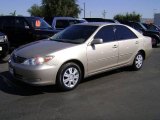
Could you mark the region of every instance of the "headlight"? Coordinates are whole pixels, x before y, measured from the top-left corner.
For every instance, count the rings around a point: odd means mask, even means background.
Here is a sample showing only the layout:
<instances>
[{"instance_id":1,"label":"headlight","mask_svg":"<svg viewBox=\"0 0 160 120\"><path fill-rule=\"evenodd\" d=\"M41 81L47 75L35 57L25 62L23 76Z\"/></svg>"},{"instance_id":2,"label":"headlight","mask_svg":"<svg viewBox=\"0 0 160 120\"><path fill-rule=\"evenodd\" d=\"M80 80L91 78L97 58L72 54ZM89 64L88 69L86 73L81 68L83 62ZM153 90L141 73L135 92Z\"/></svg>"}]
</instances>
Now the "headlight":
<instances>
[{"instance_id":1,"label":"headlight","mask_svg":"<svg viewBox=\"0 0 160 120\"><path fill-rule=\"evenodd\" d=\"M2 36L0 36L0 42L6 42L8 40L6 35Z\"/></svg>"},{"instance_id":2,"label":"headlight","mask_svg":"<svg viewBox=\"0 0 160 120\"><path fill-rule=\"evenodd\" d=\"M53 59L53 56L48 56L44 57L39 57L31 58L26 60L21 64L27 65L31 65L32 66L37 65L41 65L47 62L48 62Z\"/></svg>"},{"instance_id":3,"label":"headlight","mask_svg":"<svg viewBox=\"0 0 160 120\"><path fill-rule=\"evenodd\" d=\"M8 39L6 35L4 37L5 42L6 41L8 41Z\"/></svg>"}]
</instances>

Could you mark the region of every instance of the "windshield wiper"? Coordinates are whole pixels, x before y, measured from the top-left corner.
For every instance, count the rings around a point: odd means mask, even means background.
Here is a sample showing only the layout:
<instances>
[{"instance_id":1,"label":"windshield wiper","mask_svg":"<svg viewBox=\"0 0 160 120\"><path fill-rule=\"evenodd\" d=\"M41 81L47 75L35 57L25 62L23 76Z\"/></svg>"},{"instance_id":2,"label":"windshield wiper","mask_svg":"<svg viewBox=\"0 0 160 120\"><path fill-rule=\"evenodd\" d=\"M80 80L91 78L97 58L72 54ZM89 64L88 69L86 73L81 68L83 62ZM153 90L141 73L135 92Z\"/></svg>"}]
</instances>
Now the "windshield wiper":
<instances>
[{"instance_id":1,"label":"windshield wiper","mask_svg":"<svg viewBox=\"0 0 160 120\"><path fill-rule=\"evenodd\" d=\"M54 39L50 38L50 40L60 42L68 42L62 39Z\"/></svg>"},{"instance_id":2,"label":"windshield wiper","mask_svg":"<svg viewBox=\"0 0 160 120\"><path fill-rule=\"evenodd\" d=\"M59 42L70 43L77 44L81 44L73 41L72 41L64 39L55 39L49 38L50 40Z\"/></svg>"},{"instance_id":3,"label":"windshield wiper","mask_svg":"<svg viewBox=\"0 0 160 120\"><path fill-rule=\"evenodd\" d=\"M81 43L79 43L74 41L66 40L67 43L79 44Z\"/></svg>"}]
</instances>

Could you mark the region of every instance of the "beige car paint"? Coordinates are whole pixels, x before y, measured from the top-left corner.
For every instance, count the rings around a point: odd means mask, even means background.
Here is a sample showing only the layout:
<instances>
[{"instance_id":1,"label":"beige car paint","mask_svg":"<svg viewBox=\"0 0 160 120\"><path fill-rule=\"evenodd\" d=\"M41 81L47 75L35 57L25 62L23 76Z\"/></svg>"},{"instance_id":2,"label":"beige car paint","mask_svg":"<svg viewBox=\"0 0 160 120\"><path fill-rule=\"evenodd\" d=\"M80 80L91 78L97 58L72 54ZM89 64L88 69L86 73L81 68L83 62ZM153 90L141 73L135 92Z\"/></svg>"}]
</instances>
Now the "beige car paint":
<instances>
[{"instance_id":1,"label":"beige car paint","mask_svg":"<svg viewBox=\"0 0 160 120\"><path fill-rule=\"evenodd\" d=\"M58 71L62 65L69 61L76 61L82 64L83 66L84 73L84 77L87 77L91 75L106 71L106 70L110 70L124 66L132 65L135 57L137 53L141 50L145 51L146 59L151 53L152 49L151 38L143 36L137 31L127 26L126 26L136 34L138 38L137 39L116 41L105 43L92 45L91 43L94 39L94 35L104 26L111 25L116 25L118 24L99 23L95 24L89 23L85 23L81 25L84 25L99 26L99 27L91 36L88 40L82 44L61 43L61 42L45 40L46 41L39 41L36 43L32 43L19 48L12 53L26 58L30 58L36 56L34 55L45 56L54 56L53 60L49 61L49 62L39 66L28 66L20 64L14 63L11 58L10 63L9 61L9 66L12 66L15 70L16 73L21 75L25 78L21 79L21 80L27 83L37 85L55 84L56 82L56 78Z\"/></svg>"}]
</instances>

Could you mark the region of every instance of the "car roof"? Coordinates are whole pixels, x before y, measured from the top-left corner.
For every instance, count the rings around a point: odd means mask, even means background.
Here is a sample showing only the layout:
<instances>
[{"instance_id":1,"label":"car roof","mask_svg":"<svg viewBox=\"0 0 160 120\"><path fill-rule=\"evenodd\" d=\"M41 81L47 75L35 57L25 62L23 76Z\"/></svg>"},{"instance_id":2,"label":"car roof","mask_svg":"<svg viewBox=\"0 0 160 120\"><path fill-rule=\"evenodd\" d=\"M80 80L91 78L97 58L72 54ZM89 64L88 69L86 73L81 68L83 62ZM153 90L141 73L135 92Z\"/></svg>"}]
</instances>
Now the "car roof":
<instances>
[{"instance_id":1,"label":"car roof","mask_svg":"<svg viewBox=\"0 0 160 120\"><path fill-rule=\"evenodd\" d=\"M76 24L77 25L84 25L95 26L99 26L112 25L122 25L117 23L103 22L90 22L86 23Z\"/></svg>"},{"instance_id":2,"label":"car roof","mask_svg":"<svg viewBox=\"0 0 160 120\"><path fill-rule=\"evenodd\" d=\"M52 19L62 19L67 20L65 19L70 20L76 20L76 18L70 17L55 17Z\"/></svg>"},{"instance_id":3,"label":"car roof","mask_svg":"<svg viewBox=\"0 0 160 120\"><path fill-rule=\"evenodd\" d=\"M118 21L114 19L110 19L100 18L82 18L89 22L106 22L119 23Z\"/></svg>"},{"instance_id":4,"label":"car roof","mask_svg":"<svg viewBox=\"0 0 160 120\"><path fill-rule=\"evenodd\" d=\"M37 17L33 16L13 16L9 15L11 16L7 15L9 16L0 16L1 18L5 17L3 18L7 17L20 18L41 18L43 17L39 17L35 16Z\"/></svg>"}]
</instances>

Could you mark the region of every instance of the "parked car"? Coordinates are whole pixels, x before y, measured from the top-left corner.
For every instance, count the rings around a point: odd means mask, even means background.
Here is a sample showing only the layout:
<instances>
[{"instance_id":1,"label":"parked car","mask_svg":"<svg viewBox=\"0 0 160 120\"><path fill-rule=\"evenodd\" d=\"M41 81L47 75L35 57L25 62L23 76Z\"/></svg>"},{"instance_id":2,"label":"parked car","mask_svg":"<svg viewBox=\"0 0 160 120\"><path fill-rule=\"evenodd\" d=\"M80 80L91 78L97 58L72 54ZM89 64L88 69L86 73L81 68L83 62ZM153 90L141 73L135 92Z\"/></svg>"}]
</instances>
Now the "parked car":
<instances>
[{"instance_id":1,"label":"parked car","mask_svg":"<svg viewBox=\"0 0 160 120\"><path fill-rule=\"evenodd\" d=\"M82 79L95 74L125 66L131 66L135 70L141 69L144 61L150 54L152 50L151 38L143 36L137 31L130 27L123 25L119 24L91 23L85 23L81 24L73 25L58 33L49 39L41 41L34 42L16 49L11 55L9 62L9 70L12 75L17 79L32 85L37 85L56 84L63 90L71 90L75 88Z\"/></svg>"},{"instance_id":2,"label":"parked car","mask_svg":"<svg viewBox=\"0 0 160 120\"><path fill-rule=\"evenodd\" d=\"M46 38L53 36L54 33L53 30L42 18L38 17L32 17L14 16L0 16L0 31L4 33L8 36L8 41L10 42L10 46L12 50L13 49L25 44L38 40Z\"/></svg>"},{"instance_id":3,"label":"parked car","mask_svg":"<svg viewBox=\"0 0 160 120\"><path fill-rule=\"evenodd\" d=\"M81 18L76 18L78 24L79 23L87 23L87 21L85 19Z\"/></svg>"},{"instance_id":4,"label":"parked car","mask_svg":"<svg viewBox=\"0 0 160 120\"><path fill-rule=\"evenodd\" d=\"M160 33L156 31L148 30L147 29L142 23L138 22L125 21L121 21L121 23L128 25L132 27L141 33L145 36L148 36L152 38L152 46L155 47L157 46L158 43L159 45L160 41Z\"/></svg>"},{"instance_id":5,"label":"parked car","mask_svg":"<svg viewBox=\"0 0 160 120\"><path fill-rule=\"evenodd\" d=\"M75 24L87 22L86 20L77 18L69 17L53 17L55 18L52 18L48 19L50 18L45 18L45 19L49 24L50 22L50 24L52 27L54 31L54 33L57 33L63 30L69 26L73 24Z\"/></svg>"},{"instance_id":6,"label":"parked car","mask_svg":"<svg viewBox=\"0 0 160 120\"><path fill-rule=\"evenodd\" d=\"M143 24L147 29L148 30L160 32L160 28L157 26L153 24L151 24L143 23Z\"/></svg>"},{"instance_id":7,"label":"parked car","mask_svg":"<svg viewBox=\"0 0 160 120\"><path fill-rule=\"evenodd\" d=\"M88 22L104 22L115 23L119 23L117 20L111 19L97 18L83 18Z\"/></svg>"},{"instance_id":8,"label":"parked car","mask_svg":"<svg viewBox=\"0 0 160 120\"><path fill-rule=\"evenodd\" d=\"M9 49L9 45L7 36L4 34L0 32L0 59L4 58L8 53Z\"/></svg>"}]
</instances>

